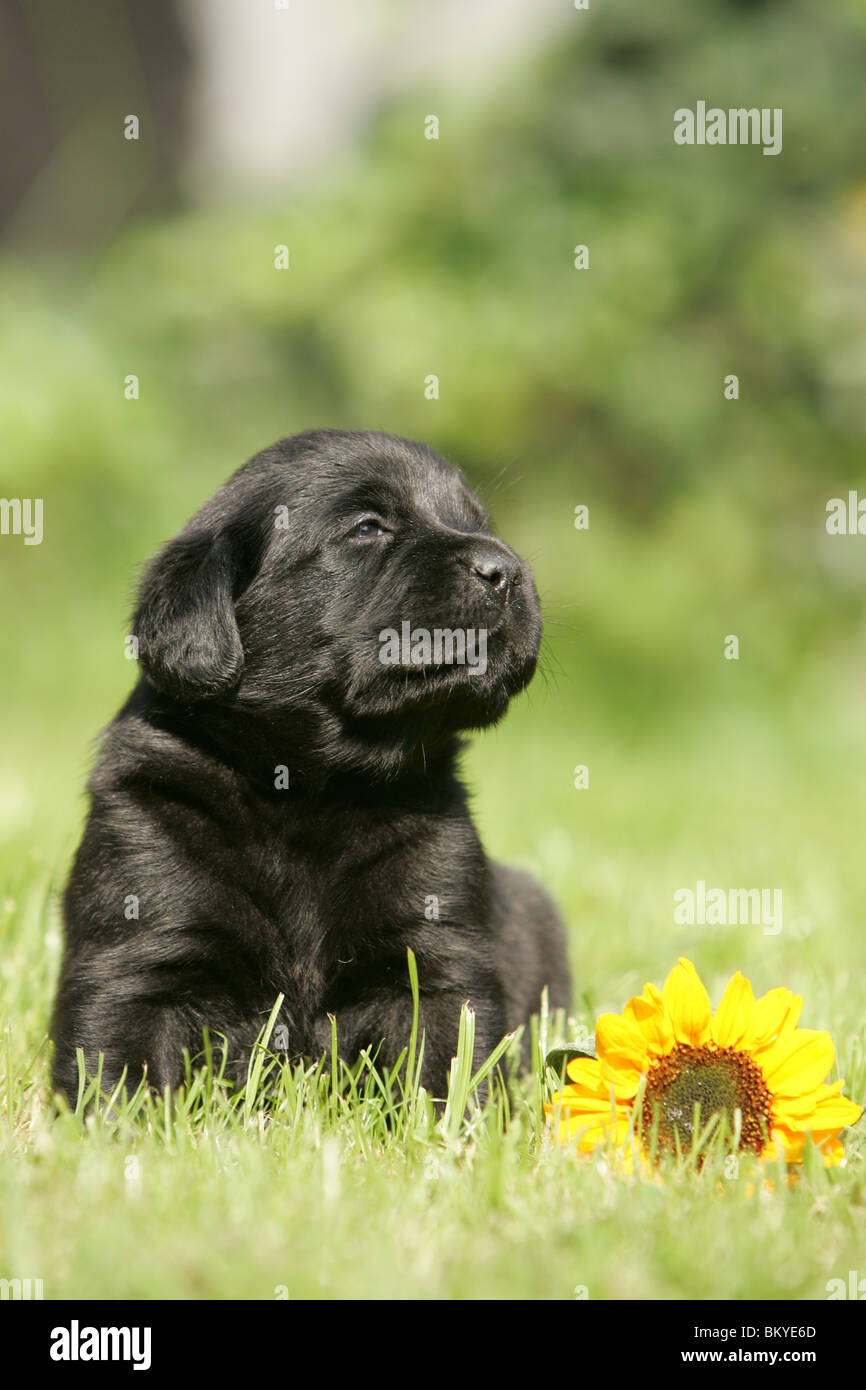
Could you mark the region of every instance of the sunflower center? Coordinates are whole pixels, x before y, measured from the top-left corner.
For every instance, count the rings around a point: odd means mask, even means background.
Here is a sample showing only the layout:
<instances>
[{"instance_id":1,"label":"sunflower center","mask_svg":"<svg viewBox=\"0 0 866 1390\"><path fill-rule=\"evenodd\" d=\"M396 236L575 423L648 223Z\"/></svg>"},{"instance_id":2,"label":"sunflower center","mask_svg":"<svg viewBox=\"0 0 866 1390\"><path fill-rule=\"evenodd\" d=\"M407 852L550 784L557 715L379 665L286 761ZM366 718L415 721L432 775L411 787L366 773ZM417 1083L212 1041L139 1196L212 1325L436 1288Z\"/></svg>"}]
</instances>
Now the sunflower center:
<instances>
[{"instance_id":1,"label":"sunflower center","mask_svg":"<svg viewBox=\"0 0 866 1390\"><path fill-rule=\"evenodd\" d=\"M724 1113L733 1127L735 1110L740 1109L742 1120L739 1148L760 1152L765 1145L772 1123L772 1099L757 1064L746 1054L736 1050L678 1044L670 1053L656 1060L649 1069L644 1100L646 1111L645 1134L658 1116L658 1143L661 1150L675 1150L678 1140L681 1148L688 1148L693 1141L695 1104L700 1105L700 1125L705 1126L712 1115Z\"/></svg>"}]
</instances>

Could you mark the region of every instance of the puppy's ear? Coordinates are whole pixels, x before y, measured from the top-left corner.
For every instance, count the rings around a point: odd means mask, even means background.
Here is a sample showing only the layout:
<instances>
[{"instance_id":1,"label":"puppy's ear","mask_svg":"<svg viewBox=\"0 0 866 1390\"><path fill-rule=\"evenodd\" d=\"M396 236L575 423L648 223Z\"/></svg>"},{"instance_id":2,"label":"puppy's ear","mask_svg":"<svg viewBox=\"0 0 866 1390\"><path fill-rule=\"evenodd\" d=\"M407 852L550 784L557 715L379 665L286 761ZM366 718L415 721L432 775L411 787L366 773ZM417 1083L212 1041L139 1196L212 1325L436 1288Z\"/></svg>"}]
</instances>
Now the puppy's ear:
<instances>
[{"instance_id":1,"label":"puppy's ear","mask_svg":"<svg viewBox=\"0 0 866 1390\"><path fill-rule=\"evenodd\" d=\"M139 661L148 679L160 691L185 704L212 698L231 689L239 680L244 662L244 653L235 617L234 603L241 577L239 545L228 530L215 533L208 530L179 535L159 552L145 574L132 630L139 640Z\"/></svg>"}]
</instances>

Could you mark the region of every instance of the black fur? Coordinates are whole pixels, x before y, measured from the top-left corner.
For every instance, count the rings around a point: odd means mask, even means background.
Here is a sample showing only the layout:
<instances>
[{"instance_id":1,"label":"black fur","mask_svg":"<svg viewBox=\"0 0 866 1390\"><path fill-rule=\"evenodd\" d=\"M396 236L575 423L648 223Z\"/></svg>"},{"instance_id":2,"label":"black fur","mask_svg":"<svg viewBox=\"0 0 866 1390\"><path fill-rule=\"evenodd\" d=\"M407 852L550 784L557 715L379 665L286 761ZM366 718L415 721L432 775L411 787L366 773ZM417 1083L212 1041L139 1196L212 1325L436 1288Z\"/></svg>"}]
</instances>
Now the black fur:
<instances>
[{"instance_id":1,"label":"black fur","mask_svg":"<svg viewBox=\"0 0 866 1390\"><path fill-rule=\"evenodd\" d=\"M281 441L244 465L156 557L145 574L134 624L142 674L129 700L108 729L90 785L91 812L65 895L66 949L53 1020L55 1086L74 1100L77 1090L76 1046L83 1047L89 1074L104 1052L104 1088L128 1068L128 1081L174 1086L183 1075L182 1049L201 1054L203 1028L227 1038L227 1075L242 1082L253 1043L279 993L286 995L280 1018L291 1056L319 1056L330 1044L329 1014L336 1014L341 1053L349 1060L369 1046L391 1064L408 1041L412 1009L406 950L417 955L425 1044L422 1082L442 1096L464 1000L475 1008L478 1058L537 1010L542 987L549 986L552 1007L568 1005L568 980L562 929L551 901L531 878L485 860L455 769L461 731L493 724L534 673L541 628L536 592L525 564L490 532L489 520L459 474L424 445L380 434L314 431ZM379 658L379 633L409 620L413 628L487 629L487 672L458 665L385 666Z\"/></svg>"}]
</instances>

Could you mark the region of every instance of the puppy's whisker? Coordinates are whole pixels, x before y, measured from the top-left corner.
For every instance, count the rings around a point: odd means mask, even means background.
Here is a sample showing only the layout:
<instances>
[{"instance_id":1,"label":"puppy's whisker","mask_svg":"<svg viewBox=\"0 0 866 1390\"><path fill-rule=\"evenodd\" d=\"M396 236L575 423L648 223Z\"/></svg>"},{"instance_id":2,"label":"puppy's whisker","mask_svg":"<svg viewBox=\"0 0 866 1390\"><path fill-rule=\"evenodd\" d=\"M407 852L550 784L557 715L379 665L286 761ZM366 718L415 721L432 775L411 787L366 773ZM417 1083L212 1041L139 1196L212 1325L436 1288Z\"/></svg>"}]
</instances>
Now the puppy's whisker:
<instances>
[{"instance_id":1,"label":"puppy's whisker","mask_svg":"<svg viewBox=\"0 0 866 1390\"><path fill-rule=\"evenodd\" d=\"M504 480L509 471L516 465L516 459L512 459L504 464L491 479L482 481L476 490L478 495L483 501L489 496L496 496L503 490Z\"/></svg>"}]
</instances>

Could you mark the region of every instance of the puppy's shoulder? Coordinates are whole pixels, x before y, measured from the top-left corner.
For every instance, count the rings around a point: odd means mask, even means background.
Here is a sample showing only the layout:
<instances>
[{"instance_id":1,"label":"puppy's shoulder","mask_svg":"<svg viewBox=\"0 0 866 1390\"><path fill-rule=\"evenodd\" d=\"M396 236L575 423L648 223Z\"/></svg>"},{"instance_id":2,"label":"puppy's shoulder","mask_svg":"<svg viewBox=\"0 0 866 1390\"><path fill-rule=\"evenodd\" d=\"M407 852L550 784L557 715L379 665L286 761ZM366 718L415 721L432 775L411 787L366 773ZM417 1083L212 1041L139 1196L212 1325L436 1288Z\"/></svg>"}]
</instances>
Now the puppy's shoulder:
<instances>
[{"instance_id":1,"label":"puppy's shoulder","mask_svg":"<svg viewBox=\"0 0 866 1390\"><path fill-rule=\"evenodd\" d=\"M216 814L240 798L240 779L230 766L189 728L161 715L142 680L115 718L102 733L97 759L88 785L93 807L110 800L127 800L155 804L162 797L188 796L191 802L199 800Z\"/></svg>"}]
</instances>

